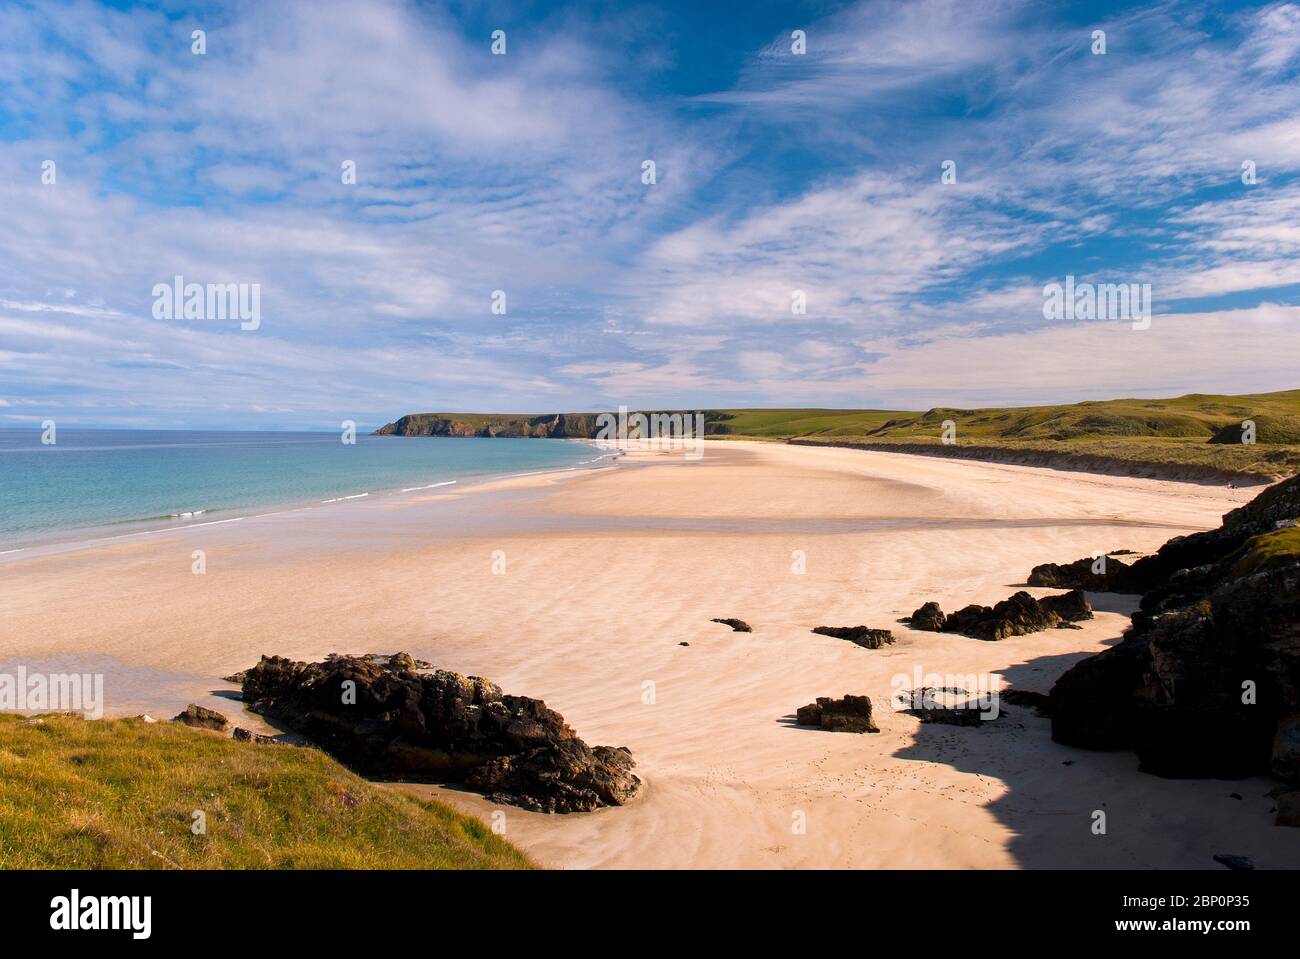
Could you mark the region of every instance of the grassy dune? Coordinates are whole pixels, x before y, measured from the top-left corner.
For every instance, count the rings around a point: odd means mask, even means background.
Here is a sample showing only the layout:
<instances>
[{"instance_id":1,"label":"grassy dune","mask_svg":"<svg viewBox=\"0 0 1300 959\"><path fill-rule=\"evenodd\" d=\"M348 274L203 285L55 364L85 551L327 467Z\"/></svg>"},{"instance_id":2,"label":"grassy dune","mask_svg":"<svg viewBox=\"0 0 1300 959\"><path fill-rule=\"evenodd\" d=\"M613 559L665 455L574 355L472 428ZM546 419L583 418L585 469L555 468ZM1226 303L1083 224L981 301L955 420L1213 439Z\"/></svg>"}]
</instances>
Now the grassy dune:
<instances>
[{"instance_id":1,"label":"grassy dune","mask_svg":"<svg viewBox=\"0 0 1300 959\"><path fill-rule=\"evenodd\" d=\"M318 750L243 742L170 723L152 724L133 719L90 721L61 714L35 719L0 714L0 868L150 869L167 868L359 868L440 869L528 868L525 857L481 823L442 806L366 783ZM192 833L195 810L206 814L206 833Z\"/></svg>"},{"instance_id":2,"label":"grassy dune","mask_svg":"<svg viewBox=\"0 0 1300 959\"><path fill-rule=\"evenodd\" d=\"M925 452L1029 462L1055 460L1084 467L1183 472L1190 476L1232 476L1270 480L1300 472L1300 392L1296 391L1235 396L1196 394L1170 399L1122 399L1043 407L970 409L938 408L919 414L884 414L872 410L837 416L820 411L734 411L720 422L718 432L815 442L847 443L884 448L939 447ZM956 444L944 448L941 437L945 420L956 424ZM1255 423L1255 444L1242 444L1242 423L1247 419Z\"/></svg>"}]
</instances>

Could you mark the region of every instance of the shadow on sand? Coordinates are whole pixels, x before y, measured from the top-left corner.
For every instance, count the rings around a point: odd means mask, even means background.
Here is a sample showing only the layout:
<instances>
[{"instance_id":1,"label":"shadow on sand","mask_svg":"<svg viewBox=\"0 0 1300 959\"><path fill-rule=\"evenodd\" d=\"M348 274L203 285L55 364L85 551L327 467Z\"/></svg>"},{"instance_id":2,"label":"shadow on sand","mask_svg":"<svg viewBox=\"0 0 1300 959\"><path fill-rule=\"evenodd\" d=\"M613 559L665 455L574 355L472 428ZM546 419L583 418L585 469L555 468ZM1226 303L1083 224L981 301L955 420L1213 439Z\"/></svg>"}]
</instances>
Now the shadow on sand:
<instances>
[{"instance_id":1,"label":"shadow on sand","mask_svg":"<svg viewBox=\"0 0 1300 959\"><path fill-rule=\"evenodd\" d=\"M1272 780L1264 776L1243 780L1168 780L1140 772L1136 755L1130 751L1096 752L1063 746L1052 741L1050 719L1038 717L1033 709L1002 704L1006 721L970 728L921 724L911 743L894 753L895 758L940 765L1001 782L1007 792L984 807L1010 834L1005 844L1018 866L1034 868L1224 868L1212 859L1217 853L1249 856L1259 868L1300 866L1300 830L1273 826ZM1091 653L1070 653L1037 657L1003 669L1004 687L1046 694L1061 674ZM1125 613L1136 609L1137 597L1112 594L1088 594L1096 610ZM1105 814L1105 834L1094 832L1098 812Z\"/></svg>"}]
</instances>

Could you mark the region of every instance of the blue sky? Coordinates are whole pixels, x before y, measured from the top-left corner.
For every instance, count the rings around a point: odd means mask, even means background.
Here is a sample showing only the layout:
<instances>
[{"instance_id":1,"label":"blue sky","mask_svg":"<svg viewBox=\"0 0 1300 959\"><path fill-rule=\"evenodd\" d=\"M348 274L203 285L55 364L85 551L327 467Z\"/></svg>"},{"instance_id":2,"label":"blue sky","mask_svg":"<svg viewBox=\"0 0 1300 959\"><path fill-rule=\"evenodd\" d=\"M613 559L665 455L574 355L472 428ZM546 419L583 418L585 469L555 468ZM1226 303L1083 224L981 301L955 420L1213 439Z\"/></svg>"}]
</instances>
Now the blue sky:
<instances>
[{"instance_id":1,"label":"blue sky","mask_svg":"<svg viewBox=\"0 0 1300 959\"><path fill-rule=\"evenodd\" d=\"M321 2L144 5L6 1L0 11L0 424L334 429L345 418L370 426L414 410L542 411L739 405L860 406L912 409L1300 387L1300 5L957 2L568 4ZM1148 331L1119 320L1044 320L1042 287L1070 275L1088 282L1151 283L1156 316ZM231 321L154 319L152 288L180 273L190 282L260 284L261 328L247 332ZM506 31L506 55L490 53L492 31ZM357 183L341 183L342 161L356 161ZM491 312L493 290L506 291L506 315ZM192 53L192 30L206 31L206 54ZM791 52L791 31L805 31L807 53ZM792 290L806 294L806 315L791 313ZM957 183L940 182L943 161L956 162ZM1092 31L1105 30L1106 54L1092 53ZM643 161L654 160L658 182L642 184ZM43 161L56 162L57 182L42 183ZM1257 183L1242 183L1243 162L1256 164Z\"/></svg>"}]
</instances>

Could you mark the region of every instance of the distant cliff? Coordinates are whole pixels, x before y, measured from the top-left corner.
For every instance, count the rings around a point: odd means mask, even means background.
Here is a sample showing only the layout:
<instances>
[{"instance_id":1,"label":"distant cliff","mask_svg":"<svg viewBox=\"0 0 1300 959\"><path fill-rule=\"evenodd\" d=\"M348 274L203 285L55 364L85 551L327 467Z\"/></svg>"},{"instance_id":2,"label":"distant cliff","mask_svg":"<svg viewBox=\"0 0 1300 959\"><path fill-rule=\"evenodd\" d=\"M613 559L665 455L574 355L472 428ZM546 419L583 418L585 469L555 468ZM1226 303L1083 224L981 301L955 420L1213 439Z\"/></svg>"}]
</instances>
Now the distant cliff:
<instances>
[{"instance_id":1,"label":"distant cliff","mask_svg":"<svg viewBox=\"0 0 1300 959\"><path fill-rule=\"evenodd\" d=\"M376 435L419 436L576 438L590 438L595 436L597 414L544 414L540 415L419 413L407 415L376 430Z\"/></svg>"},{"instance_id":2,"label":"distant cliff","mask_svg":"<svg viewBox=\"0 0 1300 959\"><path fill-rule=\"evenodd\" d=\"M499 414L447 413L419 413L406 415L374 431L376 435L417 436L559 438L591 439L596 437L601 428L600 413ZM729 432L721 421L731 418L729 414L705 410L705 433L712 434ZM685 420L685 428L694 431L694 412L640 411L646 417L679 416ZM677 425L675 435L681 435L681 425ZM664 435L663 427L657 435Z\"/></svg>"}]
</instances>

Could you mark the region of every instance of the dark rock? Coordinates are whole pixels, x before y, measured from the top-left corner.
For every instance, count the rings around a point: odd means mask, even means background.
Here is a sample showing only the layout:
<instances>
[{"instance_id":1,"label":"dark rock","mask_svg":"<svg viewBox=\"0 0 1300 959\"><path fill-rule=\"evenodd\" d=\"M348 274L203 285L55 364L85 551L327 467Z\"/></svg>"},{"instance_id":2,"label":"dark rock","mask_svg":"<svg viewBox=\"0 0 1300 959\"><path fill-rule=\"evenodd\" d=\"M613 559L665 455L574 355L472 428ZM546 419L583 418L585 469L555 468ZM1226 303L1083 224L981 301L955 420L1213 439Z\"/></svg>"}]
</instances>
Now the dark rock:
<instances>
[{"instance_id":1,"label":"dark rock","mask_svg":"<svg viewBox=\"0 0 1300 959\"><path fill-rule=\"evenodd\" d=\"M813 633L830 637L848 640L860 646L871 649L878 649L887 644L893 644L895 640L891 631L886 629L877 629L860 625L852 627L838 627L820 626L812 629Z\"/></svg>"},{"instance_id":2,"label":"dark rock","mask_svg":"<svg viewBox=\"0 0 1300 959\"><path fill-rule=\"evenodd\" d=\"M590 747L578 738L559 740L551 747L495 758L471 770L465 778L466 784L487 793L493 802L513 803L534 811L550 813L589 809L604 805L623 805L633 797L641 782L631 771L636 764L626 747Z\"/></svg>"},{"instance_id":3,"label":"dark rock","mask_svg":"<svg viewBox=\"0 0 1300 959\"><path fill-rule=\"evenodd\" d=\"M1217 854L1213 856L1214 861L1219 863L1225 866L1231 870L1251 870L1255 869L1253 861L1249 857L1227 854Z\"/></svg>"},{"instance_id":4,"label":"dark rock","mask_svg":"<svg viewBox=\"0 0 1300 959\"><path fill-rule=\"evenodd\" d=\"M387 664L395 670L406 671L414 671L418 668L417 661L406 652L399 652L394 654L389 659Z\"/></svg>"},{"instance_id":5,"label":"dark rock","mask_svg":"<svg viewBox=\"0 0 1300 959\"><path fill-rule=\"evenodd\" d=\"M733 618L714 618L710 621L716 623L730 626L734 631L741 632L752 632L752 627L742 620Z\"/></svg>"},{"instance_id":6,"label":"dark rock","mask_svg":"<svg viewBox=\"0 0 1300 959\"><path fill-rule=\"evenodd\" d=\"M1233 529L1222 528L1173 538L1168 541L1154 554L1144 557L1133 563L1127 575L1130 579L1129 591L1144 594L1143 607L1146 608L1158 602L1163 595L1162 588L1172 586L1174 593L1179 590L1178 582L1170 583L1179 574L1187 576L1188 572L1199 570L1202 577L1264 528L1241 526ZM1182 585L1203 591L1212 583L1207 583L1197 587L1194 580Z\"/></svg>"},{"instance_id":7,"label":"dark rock","mask_svg":"<svg viewBox=\"0 0 1300 959\"><path fill-rule=\"evenodd\" d=\"M173 718L173 722L179 722L191 727L222 731L229 727L229 721L225 716L213 710L190 703L183 711Z\"/></svg>"},{"instance_id":8,"label":"dark rock","mask_svg":"<svg viewBox=\"0 0 1300 959\"><path fill-rule=\"evenodd\" d=\"M1284 718L1279 722L1273 741L1271 756L1271 772L1277 778L1289 782L1300 783L1300 715L1292 715Z\"/></svg>"},{"instance_id":9,"label":"dark rock","mask_svg":"<svg viewBox=\"0 0 1300 959\"><path fill-rule=\"evenodd\" d=\"M959 633L990 641L997 641L1010 636L1023 635L1056 626L1060 623L1093 618L1091 607L1081 591L1073 590L1068 593L1036 599L1028 592L1020 591L991 607L972 604L948 616L944 623L943 631Z\"/></svg>"},{"instance_id":10,"label":"dark rock","mask_svg":"<svg viewBox=\"0 0 1300 959\"><path fill-rule=\"evenodd\" d=\"M1100 574L1092 570L1098 560L1091 558L1083 558L1064 565L1052 563L1042 564L1033 568L1027 579L1027 585L1052 588L1082 589L1092 591L1125 592L1139 592L1130 578L1130 565L1106 555Z\"/></svg>"},{"instance_id":11,"label":"dark rock","mask_svg":"<svg viewBox=\"0 0 1300 959\"><path fill-rule=\"evenodd\" d=\"M439 669L412 669L405 658L384 656L332 656L322 663L295 662L279 657L265 657L247 672L242 692L249 710L275 718L360 772L397 779L460 782L490 792L496 800L550 812L582 811L626 802L640 787L627 750L586 746L560 716L538 699L506 695L492 682Z\"/></svg>"},{"instance_id":12,"label":"dark rock","mask_svg":"<svg viewBox=\"0 0 1300 959\"><path fill-rule=\"evenodd\" d=\"M222 677L223 681L237 685L242 685L246 671L240 671L228 676Z\"/></svg>"},{"instance_id":13,"label":"dark rock","mask_svg":"<svg viewBox=\"0 0 1300 959\"><path fill-rule=\"evenodd\" d=\"M798 725L817 726L826 731L860 733L875 733L880 732L872 720L872 705L869 697L847 694L841 699L837 700L827 697L819 697L816 702L799 708L796 713Z\"/></svg>"},{"instance_id":14,"label":"dark rock","mask_svg":"<svg viewBox=\"0 0 1300 959\"><path fill-rule=\"evenodd\" d=\"M1229 793L1229 798L1232 798L1236 800L1243 800L1243 796L1240 794L1235 792Z\"/></svg>"},{"instance_id":15,"label":"dark rock","mask_svg":"<svg viewBox=\"0 0 1300 959\"><path fill-rule=\"evenodd\" d=\"M938 632L943 630L945 615L937 602L927 602L913 612L907 620L911 628L922 631L931 631Z\"/></svg>"},{"instance_id":16,"label":"dark rock","mask_svg":"<svg viewBox=\"0 0 1300 959\"><path fill-rule=\"evenodd\" d=\"M1222 528L1172 539L1155 554L1135 563L1132 570L1147 583L1139 609L1121 644L1077 664L1063 675L1051 691L1053 738L1065 744L1100 749L1133 748L1139 755L1141 770L1166 777L1241 778L1274 769L1276 775L1293 776L1298 770L1295 726L1288 724L1300 714L1300 556L1271 540L1267 564L1246 560L1261 537L1300 512L1300 477L1267 489L1251 503L1226 515Z\"/></svg>"},{"instance_id":17,"label":"dark rock","mask_svg":"<svg viewBox=\"0 0 1300 959\"><path fill-rule=\"evenodd\" d=\"M690 644L687 642L683 641L678 643L678 645L684 647L688 647Z\"/></svg>"},{"instance_id":18,"label":"dark rock","mask_svg":"<svg viewBox=\"0 0 1300 959\"><path fill-rule=\"evenodd\" d=\"M1034 709L1037 715L1045 717L1051 715L1050 698L1047 694L1017 689L1004 689L999 694L1001 701L1016 706Z\"/></svg>"},{"instance_id":19,"label":"dark rock","mask_svg":"<svg viewBox=\"0 0 1300 959\"><path fill-rule=\"evenodd\" d=\"M233 738L237 740L265 744L280 745L279 741L272 737L254 732L242 727L235 727L233 731Z\"/></svg>"},{"instance_id":20,"label":"dark rock","mask_svg":"<svg viewBox=\"0 0 1300 959\"><path fill-rule=\"evenodd\" d=\"M796 720L799 725L816 726L821 726L822 707L820 701L798 708L796 712Z\"/></svg>"},{"instance_id":21,"label":"dark rock","mask_svg":"<svg viewBox=\"0 0 1300 959\"><path fill-rule=\"evenodd\" d=\"M1093 619L1094 613L1082 590L1078 589L1073 589L1066 593L1042 597L1039 601L1040 605L1049 613L1058 617L1066 624L1070 624Z\"/></svg>"},{"instance_id":22,"label":"dark rock","mask_svg":"<svg viewBox=\"0 0 1300 959\"><path fill-rule=\"evenodd\" d=\"M925 687L902 695L901 703L907 705L906 712L918 718L921 722L960 726L976 726L993 719L986 717L986 709L975 699L949 705L945 700L946 695L959 696L970 695L966 690L949 687Z\"/></svg>"},{"instance_id":23,"label":"dark rock","mask_svg":"<svg viewBox=\"0 0 1300 959\"><path fill-rule=\"evenodd\" d=\"M933 706L909 709L908 713L917 717L923 723L929 723L973 727L992 720L986 719L984 713L974 705L960 707Z\"/></svg>"},{"instance_id":24,"label":"dark rock","mask_svg":"<svg viewBox=\"0 0 1300 959\"><path fill-rule=\"evenodd\" d=\"M1300 827L1300 791L1290 791L1277 796L1278 804L1276 811L1275 826Z\"/></svg>"}]
</instances>

